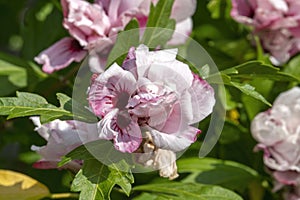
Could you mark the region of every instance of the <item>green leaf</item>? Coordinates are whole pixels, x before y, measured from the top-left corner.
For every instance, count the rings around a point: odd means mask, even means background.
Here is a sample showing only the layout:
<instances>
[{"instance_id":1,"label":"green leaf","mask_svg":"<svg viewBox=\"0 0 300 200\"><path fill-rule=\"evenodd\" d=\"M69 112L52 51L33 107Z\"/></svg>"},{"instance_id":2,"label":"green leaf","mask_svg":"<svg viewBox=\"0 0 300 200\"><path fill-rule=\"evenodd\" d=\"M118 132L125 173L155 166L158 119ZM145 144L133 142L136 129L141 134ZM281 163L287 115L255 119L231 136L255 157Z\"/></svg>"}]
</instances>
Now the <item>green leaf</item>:
<instances>
[{"instance_id":1,"label":"green leaf","mask_svg":"<svg viewBox=\"0 0 300 200\"><path fill-rule=\"evenodd\" d=\"M155 199L167 199L180 200L184 199L193 200L242 200L242 198L233 192L218 186L205 185L196 183L177 183L173 183L163 184L155 184L143 185L134 187L134 191L141 191L148 192L160 197Z\"/></svg>"},{"instance_id":2,"label":"green leaf","mask_svg":"<svg viewBox=\"0 0 300 200\"><path fill-rule=\"evenodd\" d=\"M118 165L125 165L121 162L113 164L109 166L104 165L95 159L89 159L84 161L83 169L79 171L72 183L71 190L76 192L80 192L80 200L87 200L85 199L94 200L98 200L100 199L107 200L111 199L110 194L112 190L115 185L119 185L125 193L129 196L131 189L131 185L134 181L133 175L132 175L128 166L127 171L120 171Z\"/></svg>"},{"instance_id":3,"label":"green leaf","mask_svg":"<svg viewBox=\"0 0 300 200\"><path fill-rule=\"evenodd\" d=\"M284 68L284 72L289 73L287 74L291 74L299 79L300 79L300 55L296 56L289 61L288 65Z\"/></svg>"},{"instance_id":4,"label":"green leaf","mask_svg":"<svg viewBox=\"0 0 300 200\"><path fill-rule=\"evenodd\" d=\"M104 162L109 165L115 163L119 162L122 160L126 160L130 161L131 159L131 154L126 154L119 151L115 149L112 143L112 142L105 140L96 140L98 141L93 141L80 146L70 152L66 155L65 155L61 161L58 166L60 167L64 165L69 162L69 161L79 159L77 160L97 159Z\"/></svg>"},{"instance_id":5,"label":"green leaf","mask_svg":"<svg viewBox=\"0 0 300 200\"><path fill-rule=\"evenodd\" d=\"M12 171L6 170L0 170L0 199L8 199L29 200L37 200L41 199L50 195L48 188L44 185L33 179L32 178L20 173Z\"/></svg>"},{"instance_id":6,"label":"green leaf","mask_svg":"<svg viewBox=\"0 0 300 200\"><path fill-rule=\"evenodd\" d=\"M254 182L259 180L259 176L256 171L246 166L232 161L228 161L220 160L212 158L201 158L203 159L195 158L188 158L184 159L180 159L177 161L178 169L179 173L192 173L186 177L182 182L187 183L193 182L205 184L212 184L219 185L225 187L229 189L238 191L242 193L248 186L250 182Z\"/></svg>"},{"instance_id":7,"label":"green leaf","mask_svg":"<svg viewBox=\"0 0 300 200\"><path fill-rule=\"evenodd\" d=\"M169 40L170 40L173 34L175 27L176 23L175 20L171 19L170 18L171 13L174 0L165 0L163 1L158 1L158 2L155 7L152 3L151 6L150 11L147 23L147 28L146 28L142 39L142 43L152 48L154 48L158 46L159 45L163 45Z\"/></svg>"},{"instance_id":8,"label":"green leaf","mask_svg":"<svg viewBox=\"0 0 300 200\"><path fill-rule=\"evenodd\" d=\"M17 97L4 97L0 98L0 115L8 115L7 119L10 119L20 117L31 116L36 115L40 115L41 119L41 122L44 123L49 122L55 119L63 117L71 117L73 116L71 112L63 109L64 108L54 106L54 105L48 103L45 98L42 97L36 94L29 93L23 92L17 92Z\"/></svg>"},{"instance_id":9,"label":"green leaf","mask_svg":"<svg viewBox=\"0 0 300 200\"><path fill-rule=\"evenodd\" d=\"M270 103L259 93L254 89L256 88L252 86L246 83L246 84L237 83L235 82L231 82L230 85L238 89L245 94L254 98L261 101L262 102L271 107L272 106L271 103Z\"/></svg>"},{"instance_id":10,"label":"green leaf","mask_svg":"<svg viewBox=\"0 0 300 200\"><path fill-rule=\"evenodd\" d=\"M76 120L78 120L91 123L95 123L98 121L97 117L82 104L79 102L62 93L56 93L58 101L59 99L60 104L60 108L71 112L73 113L73 118Z\"/></svg>"},{"instance_id":11,"label":"green leaf","mask_svg":"<svg viewBox=\"0 0 300 200\"><path fill-rule=\"evenodd\" d=\"M27 73L25 68L21 67L10 62L2 59L0 61L0 81L2 88L0 94L2 96L7 95L11 93L16 91L17 89L22 88L27 86Z\"/></svg>"},{"instance_id":12,"label":"green leaf","mask_svg":"<svg viewBox=\"0 0 300 200\"><path fill-rule=\"evenodd\" d=\"M280 81L288 81L286 82L293 81L300 81L299 79L290 74L284 73L285 72L280 72L280 69L264 63L260 61L251 61L244 63L235 67L230 68L225 70L221 72L231 77L232 80L240 79L245 80L257 78L263 78L271 80Z\"/></svg>"},{"instance_id":13,"label":"green leaf","mask_svg":"<svg viewBox=\"0 0 300 200\"><path fill-rule=\"evenodd\" d=\"M139 44L139 27L138 22L136 19L132 19L127 25L124 30L125 31L120 32L117 37L117 40L108 57L107 63L106 67L112 66L111 65L115 62L116 62L120 65L122 64L124 59L125 59L128 52L131 47L137 47Z\"/></svg>"},{"instance_id":14,"label":"green leaf","mask_svg":"<svg viewBox=\"0 0 300 200\"><path fill-rule=\"evenodd\" d=\"M207 7L211 13L211 17L214 19L222 18L227 17L229 18L230 17L230 13L231 7L229 6L231 3L231 1L229 0L211 0L207 5Z\"/></svg>"},{"instance_id":15,"label":"green leaf","mask_svg":"<svg viewBox=\"0 0 300 200\"><path fill-rule=\"evenodd\" d=\"M86 199L110 199L109 195L112 189L116 184L120 186L125 193L125 194L129 195L131 188L131 184L134 180L130 170L130 166L127 164L126 159L131 159L131 155L122 153L116 150L113 145L110 141L103 140L99 140L90 142L75 149L66 155L59 164L60 167L72 160L84 160L84 165L82 171L79 172L74 179L72 187L73 191L81 191L80 198L85 200ZM102 162L105 161L105 164L100 163Z\"/></svg>"},{"instance_id":16,"label":"green leaf","mask_svg":"<svg viewBox=\"0 0 300 200\"><path fill-rule=\"evenodd\" d=\"M8 79L11 83L20 88L25 87L27 84L27 80L26 71L24 68L14 65L3 60L0 60L0 76L8 76Z\"/></svg>"}]
</instances>

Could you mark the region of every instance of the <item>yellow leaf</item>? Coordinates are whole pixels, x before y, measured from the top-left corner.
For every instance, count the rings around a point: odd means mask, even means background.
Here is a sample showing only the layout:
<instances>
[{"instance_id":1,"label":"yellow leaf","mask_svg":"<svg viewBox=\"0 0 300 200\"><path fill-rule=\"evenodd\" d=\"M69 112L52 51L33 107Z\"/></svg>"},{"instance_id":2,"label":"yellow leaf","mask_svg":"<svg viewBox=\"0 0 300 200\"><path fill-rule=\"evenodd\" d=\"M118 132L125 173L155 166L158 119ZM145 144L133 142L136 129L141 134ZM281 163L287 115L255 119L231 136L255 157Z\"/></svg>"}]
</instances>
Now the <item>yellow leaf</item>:
<instances>
[{"instance_id":1,"label":"yellow leaf","mask_svg":"<svg viewBox=\"0 0 300 200\"><path fill-rule=\"evenodd\" d=\"M20 173L8 170L0 170L0 200L38 200L47 196L49 196L50 193L47 187L44 185L35 180L30 177Z\"/></svg>"}]
</instances>

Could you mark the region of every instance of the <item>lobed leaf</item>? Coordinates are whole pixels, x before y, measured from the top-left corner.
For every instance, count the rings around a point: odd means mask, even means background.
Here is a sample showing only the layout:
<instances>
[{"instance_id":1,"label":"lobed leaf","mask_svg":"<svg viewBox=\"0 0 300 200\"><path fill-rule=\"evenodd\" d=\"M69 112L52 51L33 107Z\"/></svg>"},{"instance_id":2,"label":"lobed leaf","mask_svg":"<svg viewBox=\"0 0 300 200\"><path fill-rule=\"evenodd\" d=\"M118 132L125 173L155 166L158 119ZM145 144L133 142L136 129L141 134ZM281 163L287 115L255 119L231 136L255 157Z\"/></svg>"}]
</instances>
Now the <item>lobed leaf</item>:
<instances>
[{"instance_id":1,"label":"lobed leaf","mask_svg":"<svg viewBox=\"0 0 300 200\"><path fill-rule=\"evenodd\" d=\"M131 189L131 185L134 181L133 175L131 173L128 166L128 171L123 171L119 170L118 165L121 164L124 166L123 162L113 164L109 166L107 166L95 159L89 159L84 161L83 169L78 172L73 181L71 188L71 190L76 192L80 192L80 200L87 200L85 199L94 200L99 200L101 199L106 200L110 200L110 194L112 190L115 185L119 185L125 193L129 196Z\"/></svg>"}]
</instances>

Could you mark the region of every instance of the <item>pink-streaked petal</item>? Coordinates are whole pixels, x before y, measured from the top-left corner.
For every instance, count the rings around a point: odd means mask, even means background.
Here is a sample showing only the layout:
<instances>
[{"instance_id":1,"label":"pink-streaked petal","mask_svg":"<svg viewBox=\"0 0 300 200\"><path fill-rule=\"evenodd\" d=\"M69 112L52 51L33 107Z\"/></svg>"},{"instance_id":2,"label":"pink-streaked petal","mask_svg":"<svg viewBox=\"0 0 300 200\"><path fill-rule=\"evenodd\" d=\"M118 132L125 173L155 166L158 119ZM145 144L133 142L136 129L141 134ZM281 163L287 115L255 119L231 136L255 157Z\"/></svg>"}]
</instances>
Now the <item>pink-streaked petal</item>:
<instances>
[{"instance_id":1,"label":"pink-streaked petal","mask_svg":"<svg viewBox=\"0 0 300 200\"><path fill-rule=\"evenodd\" d=\"M138 149L142 141L142 136L140 128L137 122L137 118L135 117L130 116L130 115L127 110L122 110L121 112L120 110L112 121L111 128L115 130L118 134L116 134L113 140L114 141L114 145L116 149L122 152L126 152L131 153Z\"/></svg>"},{"instance_id":2,"label":"pink-streaked petal","mask_svg":"<svg viewBox=\"0 0 300 200\"><path fill-rule=\"evenodd\" d=\"M122 68L126 70L131 72L134 76L137 80L138 79L137 70L136 60L135 51L135 47L131 47L128 52L127 56L122 65Z\"/></svg>"},{"instance_id":3,"label":"pink-streaked petal","mask_svg":"<svg viewBox=\"0 0 300 200\"><path fill-rule=\"evenodd\" d=\"M287 12L289 8L288 9L288 5L286 1L284 0L267 0L275 9L280 10L283 12Z\"/></svg>"},{"instance_id":4,"label":"pink-streaked petal","mask_svg":"<svg viewBox=\"0 0 300 200\"><path fill-rule=\"evenodd\" d=\"M77 41L71 38L67 37L60 40L53 45L47 49L43 51L36 57L34 59L36 62L43 65L43 71L47 73L53 73L53 72L64 68L71 64L73 62L79 62L83 60L87 53L78 43Z\"/></svg>"},{"instance_id":5,"label":"pink-streaked petal","mask_svg":"<svg viewBox=\"0 0 300 200\"><path fill-rule=\"evenodd\" d=\"M175 31L174 32L171 40L169 40L167 44L170 45L177 45L184 44L189 37L189 36L192 31L193 26L192 19L190 18L188 18L183 21L176 23Z\"/></svg>"},{"instance_id":6,"label":"pink-streaked petal","mask_svg":"<svg viewBox=\"0 0 300 200\"><path fill-rule=\"evenodd\" d=\"M35 162L33 165L34 168L40 169L66 169L71 170L76 173L82 168L82 162L80 161L72 161L63 166L59 168L58 168L58 164L60 160L56 161L49 161L42 160Z\"/></svg>"},{"instance_id":7,"label":"pink-streaked petal","mask_svg":"<svg viewBox=\"0 0 300 200\"><path fill-rule=\"evenodd\" d=\"M39 169L56 169L59 161L46 161L40 160L42 161L38 161L33 164L33 167Z\"/></svg>"},{"instance_id":8,"label":"pink-streaked petal","mask_svg":"<svg viewBox=\"0 0 300 200\"><path fill-rule=\"evenodd\" d=\"M110 68L96 78L90 88L89 93L89 98L88 96L89 103L94 113L98 116L104 116L114 108L123 109L127 106L128 100L133 93L136 89L136 80L132 73L122 69L121 67L114 63Z\"/></svg>"},{"instance_id":9,"label":"pink-streaked petal","mask_svg":"<svg viewBox=\"0 0 300 200\"><path fill-rule=\"evenodd\" d=\"M190 120L190 124L196 123L202 120L209 115L212 111L215 104L214 90L213 89L205 80L201 79L198 75L194 74L194 77L192 85L188 90L191 96L192 109L193 117L191 121Z\"/></svg>"},{"instance_id":10,"label":"pink-streaked petal","mask_svg":"<svg viewBox=\"0 0 300 200\"><path fill-rule=\"evenodd\" d=\"M99 137L101 139L112 140L114 141L114 145L116 149L122 152L126 152L131 153L135 151L140 145L142 141L142 137L140 128L137 123L137 119L132 118L126 110L121 110L115 109L110 112L98 123Z\"/></svg>"},{"instance_id":11,"label":"pink-streaked petal","mask_svg":"<svg viewBox=\"0 0 300 200\"><path fill-rule=\"evenodd\" d=\"M269 149L269 150L271 157L267 158L265 156L265 164L272 169L277 170L283 171L284 170L294 170L300 172L300 165L299 167L300 159L300 146L298 145L300 142L300 136L296 135L291 135L293 136L289 136L286 140L279 143L270 148Z\"/></svg>"},{"instance_id":12,"label":"pink-streaked petal","mask_svg":"<svg viewBox=\"0 0 300 200\"><path fill-rule=\"evenodd\" d=\"M273 174L274 178L279 182L285 185L296 185L300 184L300 176L299 172L293 171L275 171Z\"/></svg>"},{"instance_id":13,"label":"pink-streaked petal","mask_svg":"<svg viewBox=\"0 0 300 200\"><path fill-rule=\"evenodd\" d=\"M112 140L113 138L117 136L118 132L112 129L112 125L113 121L117 114L119 110L117 109L115 109L111 111L98 123L98 127L99 139Z\"/></svg>"},{"instance_id":14,"label":"pink-streaked petal","mask_svg":"<svg viewBox=\"0 0 300 200\"><path fill-rule=\"evenodd\" d=\"M158 147L163 149L170 150L174 152L177 152L183 150L191 145L191 144L195 142L197 138L197 136L200 132L200 130L194 127L190 126L189 126L182 132L180 132L176 134L169 134L158 131L149 127L147 127L147 129L150 133L153 139L154 144Z\"/></svg>"},{"instance_id":15,"label":"pink-streaked petal","mask_svg":"<svg viewBox=\"0 0 300 200\"><path fill-rule=\"evenodd\" d=\"M97 40L107 36L106 34L108 33L111 25L108 17L102 7L98 4L92 4L86 1L80 0L61 0L64 16L64 20L63 25L69 32L82 46L86 46L97 41Z\"/></svg>"}]
</instances>

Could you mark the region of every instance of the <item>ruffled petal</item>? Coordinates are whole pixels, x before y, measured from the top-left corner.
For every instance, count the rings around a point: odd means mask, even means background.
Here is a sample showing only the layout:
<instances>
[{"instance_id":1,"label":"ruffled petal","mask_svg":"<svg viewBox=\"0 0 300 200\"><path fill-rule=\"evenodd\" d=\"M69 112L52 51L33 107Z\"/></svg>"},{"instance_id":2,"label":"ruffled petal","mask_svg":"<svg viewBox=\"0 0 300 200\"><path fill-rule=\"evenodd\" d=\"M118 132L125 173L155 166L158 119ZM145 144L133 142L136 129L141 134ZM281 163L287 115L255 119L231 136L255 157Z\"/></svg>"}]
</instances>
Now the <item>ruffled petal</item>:
<instances>
[{"instance_id":1,"label":"ruffled petal","mask_svg":"<svg viewBox=\"0 0 300 200\"><path fill-rule=\"evenodd\" d=\"M176 134L169 134L161 132L149 127L146 127L147 129L150 133L153 139L154 144L158 147L162 149L170 150L174 152L177 152L183 150L188 147L194 142L196 141L197 137L197 136L200 132L201 131L196 128L191 126L188 126L183 132L179 132Z\"/></svg>"},{"instance_id":2,"label":"ruffled petal","mask_svg":"<svg viewBox=\"0 0 300 200\"><path fill-rule=\"evenodd\" d=\"M273 145L285 139L289 134L289 133L286 129L285 122L283 121L279 118L273 118L275 117L270 114L270 111L266 111L266 112L258 114L253 120L251 125L251 129L252 135L256 140L268 146Z\"/></svg>"},{"instance_id":3,"label":"ruffled petal","mask_svg":"<svg viewBox=\"0 0 300 200\"><path fill-rule=\"evenodd\" d=\"M114 145L116 149L122 152L126 152L131 153L138 149L141 144L142 140L142 136L140 128L137 122L137 118L132 118L126 110L122 111L119 111L114 122L113 121L112 128L119 132L118 133L114 139Z\"/></svg>"},{"instance_id":4,"label":"ruffled petal","mask_svg":"<svg viewBox=\"0 0 300 200\"><path fill-rule=\"evenodd\" d=\"M53 45L47 49L43 51L36 57L34 59L36 62L43 65L43 71L47 73L53 73L53 72L64 68L71 64L73 61L80 62L86 56L87 52L80 46L76 40L68 37L60 40Z\"/></svg>"},{"instance_id":5,"label":"ruffled petal","mask_svg":"<svg viewBox=\"0 0 300 200\"><path fill-rule=\"evenodd\" d=\"M103 73L98 76L93 82L90 88L89 93L89 98L88 96L89 103L94 113L98 116L104 116L114 108L123 109L127 106L129 98L133 93L136 89L136 81L132 73L122 69L121 67L114 63L110 68Z\"/></svg>"},{"instance_id":6,"label":"ruffled petal","mask_svg":"<svg viewBox=\"0 0 300 200\"><path fill-rule=\"evenodd\" d=\"M193 118L190 122L190 124L196 123L202 120L210 114L212 113L215 102L214 91L212 87L204 80L199 77L198 75L194 74L194 77L192 85L188 90L191 96L191 103L192 107L191 112L193 114Z\"/></svg>"},{"instance_id":7,"label":"ruffled petal","mask_svg":"<svg viewBox=\"0 0 300 200\"><path fill-rule=\"evenodd\" d=\"M55 120L49 123L41 126L37 118L34 119L35 124L39 124L36 130L42 135L45 135L44 131L46 131L48 136L46 137L47 143L45 146L39 147L33 145L31 148L34 152L35 151L40 154L43 158L36 165L36 167L43 168L53 168L55 164L61 160L61 157L65 155L74 149L85 143L96 140L98 139L97 132L97 128L96 124L90 124L82 122L72 120L68 121Z\"/></svg>"},{"instance_id":8,"label":"ruffled petal","mask_svg":"<svg viewBox=\"0 0 300 200\"><path fill-rule=\"evenodd\" d=\"M241 23L249 24L253 24L253 20L251 17L254 13L254 9L252 5L250 4L248 0L232 0L232 6L231 13L230 13L232 17L233 18L237 21Z\"/></svg>"},{"instance_id":9,"label":"ruffled petal","mask_svg":"<svg viewBox=\"0 0 300 200\"><path fill-rule=\"evenodd\" d=\"M176 92L177 94L181 94L192 85L193 77L192 73L187 65L181 62L177 61L172 61L174 62L160 63L153 63L149 69L148 76L148 77L151 81L158 82L163 82L167 88L168 88L172 91Z\"/></svg>"}]
</instances>

